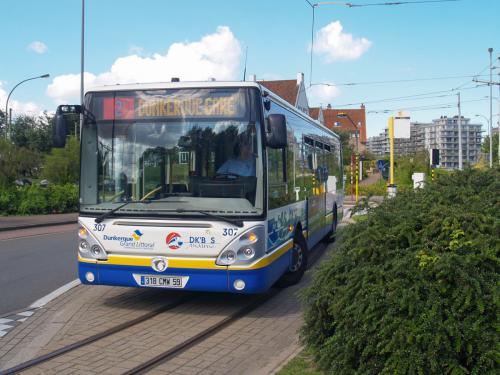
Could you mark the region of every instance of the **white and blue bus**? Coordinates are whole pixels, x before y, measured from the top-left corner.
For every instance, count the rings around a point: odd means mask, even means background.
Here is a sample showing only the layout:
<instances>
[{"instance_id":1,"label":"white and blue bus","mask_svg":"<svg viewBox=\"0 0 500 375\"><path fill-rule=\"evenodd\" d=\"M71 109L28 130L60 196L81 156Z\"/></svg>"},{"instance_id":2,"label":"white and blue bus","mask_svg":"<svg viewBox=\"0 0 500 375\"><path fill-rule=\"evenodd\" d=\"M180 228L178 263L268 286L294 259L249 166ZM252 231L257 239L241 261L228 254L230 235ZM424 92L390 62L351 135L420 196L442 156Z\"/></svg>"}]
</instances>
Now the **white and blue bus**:
<instances>
[{"instance_id":1,"label":"white and blue bus","mask_svg":"<svg viewBox=\"0 0 500 375\"><path fill-rule=\"evenodd\" d=\"M78 254L79 276L83 284L170 288L203 291L254 293L264 292L274 284L289 285L299 282L306 268L309 250L322 239L333 234L342 211L343 189L341 146L338 136L256 82L174 82L161 84L120 85L97 88L86 93L84 106L59 106L56 115L55 144L64 146L67 127L64 114L82 112L84 120L81 132L81 164Z\"/></svg>"}]
</instances>

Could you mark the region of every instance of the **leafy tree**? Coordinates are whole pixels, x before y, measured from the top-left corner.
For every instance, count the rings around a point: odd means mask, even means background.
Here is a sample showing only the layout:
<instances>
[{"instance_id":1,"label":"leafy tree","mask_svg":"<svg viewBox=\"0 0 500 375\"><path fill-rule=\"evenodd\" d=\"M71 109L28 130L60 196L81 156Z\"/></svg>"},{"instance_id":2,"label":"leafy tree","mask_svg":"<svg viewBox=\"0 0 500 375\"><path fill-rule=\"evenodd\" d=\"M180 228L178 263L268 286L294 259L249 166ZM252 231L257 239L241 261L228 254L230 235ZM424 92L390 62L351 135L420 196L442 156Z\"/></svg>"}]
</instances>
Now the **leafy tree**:
<instances>
[{"instance_id":1,"label":"leafy tree","mask_svg":"<svg viewBox=\"0 0 500 375\"><path fill-rule=\"evenodd\" d=\"M351 134L350 132L342 130L335 130L335 134L339 135L343 153L343 165L345 166L349 166L351 162L351 155L353 154L354 150L353 146L350 144Z\"/></svg>"},{"instance_id":2,"label":"leafy tree","mask_svg":"<svg viewBox=\"0 0 500 375\"><path fill-rule=\"evenodd\" d=\"M52 116L50 116L46 113L41 116L36 116L22 115L16 118L16 119L12 125L11 132L11 139L14 144L19 147L23 147L45 153L50 151L52 144Z\"/></svg>"},{"instance_id":3,"label":"leafy tree","mask_svg":"<svg viewBox=\"0 0 500 375\"><path fill-rule=\"evenodd\" d=\"M497 133L493 135L492 143L493 145L492 149L493 159L493 163L498 163L498 156L499 138L499 134L497 131ZM489 156L490 146L490 137L486 136L481 147L482 152Z\"/></svg>"},{"instance_id":4,"label":"leafy tree","mask_svg":"<svg viewBox=\"0 0 500 375\"><path fill-rule=\"evenodd\" d=\"M0 141L0 185L5 186L12 184L17 179L21 177L36 177L39 171L41 157L38 152L24 148L15 147L11 142L1 138Z\"/></svg>"},{"instance_id":5,"label":"leafy tree","mask_svg":"<svg viewBox=\"0 0 500 375\"><path fill-rule=\"evenodd\" d=\"M1 109L0 111L0 137L3 138L5 137L6 133L6 118L5 114Z\"/></svg>"},{"instance_id":6,"label":"leafy tree","mask_svg":"<svg viewBox=\"0 0 500 375\"><path fill-rule=\"evenodd\" d=\"M79 164L80 153L79 140L75 137L68 137L66 144L64 148L52 148L51 153L45 157L42 173L43 177L54 183L60 184L71 183L77 183L79 179Z\"/></svg>"}]
</instances>

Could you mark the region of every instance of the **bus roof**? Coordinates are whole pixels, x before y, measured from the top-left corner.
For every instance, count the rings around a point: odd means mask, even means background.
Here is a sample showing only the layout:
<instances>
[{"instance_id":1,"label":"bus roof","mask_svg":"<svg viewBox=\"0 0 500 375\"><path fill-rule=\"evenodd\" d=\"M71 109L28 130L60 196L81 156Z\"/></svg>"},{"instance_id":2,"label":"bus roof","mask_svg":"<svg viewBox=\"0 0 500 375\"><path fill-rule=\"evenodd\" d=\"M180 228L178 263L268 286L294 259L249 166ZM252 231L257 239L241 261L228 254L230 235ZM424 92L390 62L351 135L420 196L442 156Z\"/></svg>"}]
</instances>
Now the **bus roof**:
<instances>
[{"instance_id":1,"label":"bus roof","mask_svg":"<svg viewBox=\"0 0 500 375\"><path fill-rule=\"evenodd\" d=\"M233 87L251 87L260 88L259 84L255 82L241 81L182 81L178 82L169 82L147 83L121 84L109 85L89 88L86 92L118 91L141 90L168 89L183 88L210 88Z\"/></svg>"},{"instance_id":2,"label":"bus roof","mask_svg":"<svg viewBox=\"0 0 500 375\"><path fill-rule=\"evenodd\" d=\"M320 129L329 133L337 138L339 138L338 134L337 134L319 122L292 105L266 87L254 81L180 81L178 82L139 83L129 84L122 84L108 85L89 88L85 93L95 92L118 91L143 90L191 88L226 88L231 87L238 88L253 87L258 89L262 92L266 92L270 94L270 97L276 101L281 105L292 111L298 115L306 119Z\"/></svg>"}]
</instances>

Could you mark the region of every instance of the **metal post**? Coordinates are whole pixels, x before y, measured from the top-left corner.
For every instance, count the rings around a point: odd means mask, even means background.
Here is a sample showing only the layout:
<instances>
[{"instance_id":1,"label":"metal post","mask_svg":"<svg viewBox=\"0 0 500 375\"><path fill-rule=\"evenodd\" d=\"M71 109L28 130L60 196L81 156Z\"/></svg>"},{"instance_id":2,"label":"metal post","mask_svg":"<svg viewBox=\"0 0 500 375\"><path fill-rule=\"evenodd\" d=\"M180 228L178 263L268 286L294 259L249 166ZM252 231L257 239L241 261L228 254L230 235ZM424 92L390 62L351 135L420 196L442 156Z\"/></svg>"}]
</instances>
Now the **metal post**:
<instances>
[{"instance_id":1,"label":"metal post","mask_svg":"<svg viewBox=\"0 0 500 375\"><path fill-rule=\"evenodd\" d=\"M358 202L359 192L359 154L356 154L355 158L356 166L355 185L355 200L356 204Z\"/></svg>"},{"instance_id":2,"label":"metal post","mask_svg":"<svg viewBox=\"0 0 500 375\"><path fill-rule=\"evenodd\" d=\"M389 130L390 162L389 186L390 185L394 185L394 117L391 116L389 119L388 130Z\"/></svg>"},{"instance_id":3,"label":"metal post","mask_svg":"<svg viewBox=\"0 0 500 375\"><path fill-rule=\"evenodd\" d=\"M5 115L6 125L7 127L6 138L10 138L10 128L11 124L8 120L9 114L8 116L9 110L8 105L10 97L16 88L23 83L29 81L36 79L43 78L47 78L51 76L48 74L43 74L43 75L26 79L20 82L13 87L9 93L7 97L6 104Z\"/></svg>"},{"instance_id":4,"label":"metal post","mask_svg":"<svg viewBox=\"0 0 500 375\"><path fill-rule=\"evenodd\" d=\"M459 153L458 158L459 158L458 163L459 170L463 170L463 163L462 142L462 138L461 113L460 92L456 95L458 95L458 148L459 146L458 155Z\"/></svg>"},{"instance_id":5,"label":"metal post","mask_svg":"<svg viewBox=\"0 0 500 375\"><path fill-rule=\"evenodd\" d=\"M493 71L492 62L492 56L493 48L489 48L488 50L490 57L490 81L489 79L490 92L490 142L489 154L490 162L490 168L492 168L493 164L493 156L492 149L493 145L492 140L493 136L492 131L493 118L492 111L492 86L493 88L492 81L492 69Z\"/></svg>"},{"instance_id":6,"label":"metal post","mask_svg":"<svg viewBox=\"0 0 500 375\"><path fill-rule=\"evenodd\" d=\"M313 61L313 57L314 37L314 33L315 13L315 8L316 4L313 4L312 7L312 17L311 36L311 43L310 62L310 86L312 86L312 79Z\"/></svg>"},{"instance_id":7,"label":"metal post","mask_svg":"<svg viewBox=\"0 0 500 375\"><path fill-rule=\"evenodd\" d=\"M85 0L82 0L82 4L81 25L81 69L80 92L80 104L83 109L84 99L84 34L85 12ZM83 126L84 117L83 110L80 114L80 139L81 137L81 133ZM76 130L75 132L75 137L77 137Z\"/></svg>"}]
</instances>

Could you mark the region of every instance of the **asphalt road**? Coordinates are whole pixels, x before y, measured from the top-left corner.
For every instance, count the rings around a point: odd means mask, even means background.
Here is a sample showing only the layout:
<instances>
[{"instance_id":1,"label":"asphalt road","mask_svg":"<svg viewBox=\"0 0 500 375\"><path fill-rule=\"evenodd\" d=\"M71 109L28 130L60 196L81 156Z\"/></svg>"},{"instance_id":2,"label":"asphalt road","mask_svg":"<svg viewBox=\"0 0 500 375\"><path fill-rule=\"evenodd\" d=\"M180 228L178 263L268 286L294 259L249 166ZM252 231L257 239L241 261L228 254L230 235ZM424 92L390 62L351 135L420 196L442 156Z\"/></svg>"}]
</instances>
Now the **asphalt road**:
<instances>
[{"instance_id":1,"label":"asphalt road","mask_svg":"<svg viewBox=\"0 0 500 375\"><path fill-rule=\"evenodd\" d=\"M77 224L2 232L0 234L0 318L8 313L26 308L37 300L65 284L77 278L77 259L76 248Z\"/></svg>"}]
</instances>

